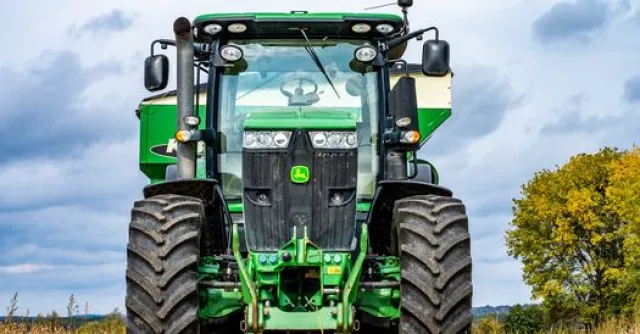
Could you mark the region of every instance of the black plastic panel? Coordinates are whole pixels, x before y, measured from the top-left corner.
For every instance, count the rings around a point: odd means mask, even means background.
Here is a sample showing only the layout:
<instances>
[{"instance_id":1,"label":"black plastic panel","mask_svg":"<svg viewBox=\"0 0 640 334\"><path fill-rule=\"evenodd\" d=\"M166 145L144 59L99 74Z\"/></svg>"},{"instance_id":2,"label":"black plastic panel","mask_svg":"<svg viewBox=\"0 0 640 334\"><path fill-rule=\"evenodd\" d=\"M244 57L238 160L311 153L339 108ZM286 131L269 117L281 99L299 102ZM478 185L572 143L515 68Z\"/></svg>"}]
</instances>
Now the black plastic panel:
<instances>
[{"instance_id":1,"label":"black plastic panel","mask_svg":"<svg viewBox=\"0 0 640 334\"><path fill-rule=\"evenodd\" d=\"M278 249L291 239L294 225L297 227L298 237L302 237L306 225L309 238L321 248L333 250L349 250L353 246L355 221L357 172L357 150L313 150L307 132L297 131L293 134L289 149L280 151L260 151L244 150L243 162L245 224L248 249L264 251ZM297 165L307 166L310 171L310 182L303 184L293 183L290 178L291 168Z\"/></svg>"}]
</instances>

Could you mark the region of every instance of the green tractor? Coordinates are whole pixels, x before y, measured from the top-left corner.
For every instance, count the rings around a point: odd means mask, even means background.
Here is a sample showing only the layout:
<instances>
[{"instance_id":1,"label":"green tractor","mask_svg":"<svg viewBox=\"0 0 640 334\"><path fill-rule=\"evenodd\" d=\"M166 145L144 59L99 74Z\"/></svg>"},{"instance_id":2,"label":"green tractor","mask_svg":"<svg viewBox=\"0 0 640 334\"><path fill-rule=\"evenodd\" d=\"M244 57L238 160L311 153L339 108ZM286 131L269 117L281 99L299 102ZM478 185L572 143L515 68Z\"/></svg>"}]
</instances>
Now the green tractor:
<instances>
[{"instance_id":1,"label":"green tractor","mask_svg":"<svg viewBox=\"0 0 640 334\"><path fill-rule=\"evenodd\" d=\"M140 167L151 183L144 188L144 198L134 203L129 230L126 307L129 333L354 333L469 333L471 329L472 284L470 244L465 206L448 189L438 185L438 173L432 164L417 157L417 152L451 113L451 72L449 64L449 45L439 38L437 27L410 31L406 13L413 1L399 0L404 16L387 14L311 13L306 12L213 14L199 16L192 22L181 16L173 25L175 39L158 39L151 44L151 54L145 61L145 87L153 93L167 88L169 77L169 59L155 49L174 45L177 51L177 89L146 98L135 112L140 120ZM436 36L424 42L422 64L409 64L401 58L410 39L421 39L426 32Z\"/></svg>"}]
</instances>

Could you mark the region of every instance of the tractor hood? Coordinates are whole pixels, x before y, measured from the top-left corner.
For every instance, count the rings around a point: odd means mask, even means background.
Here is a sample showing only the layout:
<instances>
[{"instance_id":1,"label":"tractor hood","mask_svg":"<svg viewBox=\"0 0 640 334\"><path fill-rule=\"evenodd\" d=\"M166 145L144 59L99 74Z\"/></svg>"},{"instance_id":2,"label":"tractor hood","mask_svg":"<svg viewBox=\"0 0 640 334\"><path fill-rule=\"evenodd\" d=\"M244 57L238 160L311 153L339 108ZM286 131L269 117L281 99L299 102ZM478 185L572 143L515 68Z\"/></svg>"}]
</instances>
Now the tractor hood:
<instances>
[{"instance_id":1,"label":"tractor hood","mask_svg":"<svg viewBox=\"0 0 640 334\"><path fill-rule=\"evenodd\" d=\"M321 109L305 110L301 108L296 108L295 110L287 109L264 111L249 112L244 123L244 128L248 130L291 129L334 130L355 130L356 126L356 118L355 114L347 109L343 110L329 109Z\"/></svg>"}]
</instances>

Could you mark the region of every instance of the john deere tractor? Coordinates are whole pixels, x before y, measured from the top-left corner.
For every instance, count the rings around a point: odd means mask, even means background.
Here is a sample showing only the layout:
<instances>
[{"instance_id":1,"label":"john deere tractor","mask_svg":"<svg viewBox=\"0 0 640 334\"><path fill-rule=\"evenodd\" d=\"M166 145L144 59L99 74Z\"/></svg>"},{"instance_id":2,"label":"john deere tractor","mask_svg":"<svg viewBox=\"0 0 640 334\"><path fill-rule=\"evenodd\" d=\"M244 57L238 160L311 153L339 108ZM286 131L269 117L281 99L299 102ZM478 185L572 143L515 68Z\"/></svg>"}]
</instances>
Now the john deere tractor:
<instances>
[{"instance_id":1,"label":"john deere tractor","mask_svg":"<svg viewBox=\"0 0 640 334\"><path fill-rule=\"evenodd\" d=\"M382 14L316 13L311 12L208 14L193 19L179 18L172 24L176 39L158 39L151 44L151 54L145 61L145 87L152 92L164 91L141 102L136 112L140 122L140 167L151 183L144 188L144 197L133 205L129 230L126 307L129 333L354 333L470 333L472 296L470 243L465 205L439 184L437 169L416 154L439 126L451 115L451 88L450 49L435 27L410 31L406 14L413 1L399 0L403 15ZM422 64L408 64L402 57L409 41L433 35L423 45ZM169 81L169 58L159 51L171 46L176 48L177 90L164 92Z\"/></svg>"}]
</instances>

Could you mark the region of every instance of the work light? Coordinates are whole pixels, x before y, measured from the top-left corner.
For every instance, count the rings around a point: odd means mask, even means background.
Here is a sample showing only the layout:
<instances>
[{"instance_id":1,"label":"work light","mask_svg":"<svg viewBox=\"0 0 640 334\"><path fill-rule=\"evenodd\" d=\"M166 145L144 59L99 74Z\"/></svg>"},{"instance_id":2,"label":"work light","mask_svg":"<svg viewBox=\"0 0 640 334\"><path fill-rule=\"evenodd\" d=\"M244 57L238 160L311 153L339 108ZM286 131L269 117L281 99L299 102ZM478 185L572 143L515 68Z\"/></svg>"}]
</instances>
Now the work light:
<instances>
[{"instance_id":1,"label":"work light","mask_svg":"<svg viewBox=\"0 0 640 334\"><path fill-rule=\"evenodd\" d=\"M243 51L238 46L232 45L226 45L222 47L221 46L220 53L221 57L225 60L230 62L234 62L240 60L243 56Z\"/></svg>"},{"instance_id":2,"label":"work light","mask_svg":"<svg viewBox=\"0 0 640 334\"><path fill-rule=\"evenodd\" d=\"M378 52L375 47L369 45L365 45L356 49L355 53L355 57L358 61L363 62L370 62L374 60L377 56Z\"/></svg>"}]
</instances>

